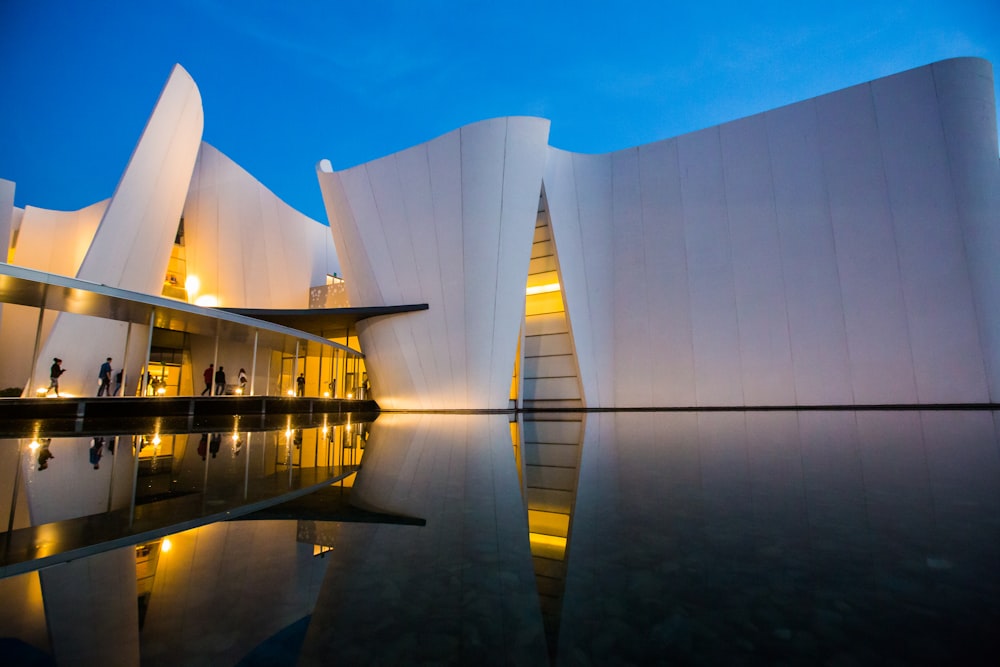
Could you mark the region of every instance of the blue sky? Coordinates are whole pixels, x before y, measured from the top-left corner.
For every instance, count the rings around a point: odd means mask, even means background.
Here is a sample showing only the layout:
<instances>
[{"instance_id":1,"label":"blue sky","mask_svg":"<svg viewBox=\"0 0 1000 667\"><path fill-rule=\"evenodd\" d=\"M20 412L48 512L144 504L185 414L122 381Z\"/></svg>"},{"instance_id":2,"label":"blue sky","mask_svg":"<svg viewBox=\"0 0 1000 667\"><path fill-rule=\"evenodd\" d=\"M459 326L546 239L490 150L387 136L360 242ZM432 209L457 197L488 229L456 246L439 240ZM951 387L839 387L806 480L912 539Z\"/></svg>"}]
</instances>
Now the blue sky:
<instances>
[{"instance_id":1,"label":"blue sky","mask_svg":"<svg viewBox=\"0 0 1000 667\"><path fill-rule=\"evenodd\" d=\"M578 152L606 152L682 134L945 58L971 55L991 60L1000 73L1000 3L996 0L791 2L547 1L490 3L445 1L321 0L175 0L171 2L0 0L0 178L16 181L15 203L71 211L110 196L174 62L182 64L199 84L205 111L204 139L234 159L285 201L318 220L327 221L313 166L326 157L340 170L422 142L470 122L503 115L538 115L552 120L550 144Z\"/></svg>"}]
</instances>

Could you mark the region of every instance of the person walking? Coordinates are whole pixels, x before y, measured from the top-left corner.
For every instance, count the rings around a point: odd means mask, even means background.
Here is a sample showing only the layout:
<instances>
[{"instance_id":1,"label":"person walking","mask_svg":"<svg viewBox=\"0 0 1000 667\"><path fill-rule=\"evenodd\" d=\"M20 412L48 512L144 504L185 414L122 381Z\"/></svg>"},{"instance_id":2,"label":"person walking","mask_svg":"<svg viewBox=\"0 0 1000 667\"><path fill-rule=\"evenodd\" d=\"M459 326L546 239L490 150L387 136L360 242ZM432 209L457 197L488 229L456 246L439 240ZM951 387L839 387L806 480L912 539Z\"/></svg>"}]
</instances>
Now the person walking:
<instances>
[{"instance_id":1,"label":"person walking","mask_svg":"<svg viewBox=\"0 0 1000 667\"><path fill-rule=\"evenodd\" d=\"M224 372L224 367L220 366L215 374L215 395L222 395L225 393L226 383L226 376Z\"/></svg>"},{"instance_id":2,"label":"person walking","mask_svg":"<svg viewBox=\"0 0 1000 667\"><path fill-rule=\"evenodd\" d=\"M65 369L61 368L62 359L57 358L53 358L53 363L50 368L50 384L46 396L50 391L54 390L57 397L59 397L59 379L64 372L65 374Z\"/></svg>"},{"instance_id":3,"label":"person walking","mask_svg":"<svg viewBox=\"0 0 1000 667\"><path fill-rule=\"evenodd\" d=\"M240 391L241 395L246 395L247 376L244 368L239 369L239 377Z\"/></svg>"},{"instance_id":4,"label":"person walking","mask_svg":"<svg viewBox=\"0 0 1000 667\"><path fill-rule=\"evenodd\" d=\"M104 363L100 366L99 373L99 378L100 384L97 395L99 397L103 395L111 396L110 386L112 369L111 363L113 358L108 357Z\"/></svg>"},{"instance_id":5,"label":"person walking","mask_svg":"<svg viewBox=\"0 0 1000 667\"><path fill-rule=\"evenodd\" d=\"M208 366L203 372L203 376L205 387L201 394L203 396L207 393L211 395L214 371L214 363Z\"/></svg>"}]
</instances>

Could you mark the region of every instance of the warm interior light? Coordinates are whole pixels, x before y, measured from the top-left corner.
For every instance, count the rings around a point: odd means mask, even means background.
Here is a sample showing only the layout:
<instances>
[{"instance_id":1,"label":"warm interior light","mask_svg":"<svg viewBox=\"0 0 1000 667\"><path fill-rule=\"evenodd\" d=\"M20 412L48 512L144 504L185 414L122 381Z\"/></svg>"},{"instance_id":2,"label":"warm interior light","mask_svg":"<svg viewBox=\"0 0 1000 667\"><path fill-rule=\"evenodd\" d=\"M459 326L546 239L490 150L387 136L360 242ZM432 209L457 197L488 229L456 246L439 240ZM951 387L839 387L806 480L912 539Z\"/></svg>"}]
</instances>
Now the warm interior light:
<instances>
[{"instance_id":1,"label":"warm interior light","mask_svg":"<svg viewBox=\"0 0 1000 667\"><path fill-rule=\"evenodd\" d=\"M562 560L565 554L567 538L531 532L529 535L530 544L532 555L544 557L554 560Z\"/></svg>"},{"instance_id":2,"label":"warm interior light","mask_svg":"<svg viewBox=\"0 0 1000 667\"><path fill-rule=\"evenodd\" d=\"M152 439L152 441L151 441L154 446L158 446L160 444L161 440L158 434L155 434Z\"/></svg>"},{"instance_id":3,"label":"warm interior light","mask_svg":"<svg viewBox=\"0 0 1000 667\"><path fill-rule=\"evenodd\" d=\"M329 432L328 426L324 425L322 428L322 432L324 436L325 435Z\"/></svg>"},{"instance_id":4,"label":"warm interior light","mask_svg":"<svg viewBox=\"0 0 1000 667\"><path fill-rule=\"evenodd\" d=\"M234 432L231 437L234 442L237 442L239 439L239 434L238 432Z\"/></svg>"},{"instance_id":5,"label":"warm interior light","mask_svg":"<svg viewBox=\"0 0 1000 667\"><path fill-rule=\"evenodd\" d=\"M157 389L157 394L163 396L161 395L165 395L166 391L166 389L162 387L161 387Z\"/></svg>"},{"instance_id":6,"label":"warm interior light","mask_svg":"<svg viewBox=\"0 0 1000 667\"><path fill-rule=\"evenodd\" d=\"M292 396L296 395L295 394L294 390L290 389L287 391L287 395Z\"/></svg>"},{"instance_id":7,"label":"warm interior light","mask_svg":"<svg viewBox=\"0 0 1000 667\"><path fill-rule=\"evenodd\" d=\"M189 297L195 297L200 290L200 279L195 275L187 275L185 282L185 288L188 293Z\"/></svg>"},{"instance_id":8,"label":"warm interior light","mask_svg":"<svg viewBox=\"0 0 1000 667\"><path fill-rule=\"evenodd\" d=\"M541 285L526 288L526 295L533 295L545 293L555 292L560 290L560 284L558 282Z\"/></svg>"},{"instance_id":9,"label":"warm interior light","mask_svg":"<svg viewBox=\"0 0 1000 667\"><path fill-rule=\"evenodd\" d=\"M243 389L241 388L237 388L236 387L235 392L238 395L242 395L243 391Z\"/></svg>"},{"instance_id":10,"label":"warm interior light","mask_svg":"<svg viewBox=\"0 0 1000 667\"><path fill-rule=\"evenodd\" d=\"M352 399L353 397L353 393L348 393L347 396L348 399Z\"/></svg>"},{"instance_id":11,"label":"warm interior light","mask_svg":"<svg viewBox=\"0 0 1000 667\"><path fill-rule=\"evenodd\" d=\"M161 553L165 553L170 551L172 547L172 541L168 538L164 538L161 544Z\"/></svg>"},{"instance_id":12,"label":"warm interior light","mask_svg":"<svg viewBox=\"0 0 1000 667\"><path fill-rule=\"evenodd\" d=\"M43 387L40 387L36 389L36 394L40 396L44 395L48 393L48 389Z\"/></svg>"},{"instance_id":13,"label":"warm interior light","mask_svg":"<svg viewBox=\"0 0 1000 667\"><path fill-rule=\"evenodd\" d=\"M325 391L323 395L323 396L327 398L330 397L330 393L329 391Z\"/></svg>"},{"instance_id":14,"label":"warm interior light","mask_svg":"<svg viewBox=\"0 0 1000 667\"><path fill-rule=\"evenodd\" d=\"M291 438L292 432L291 428L285 431L286 440L287 438Z\"/></svg>"},{"instance_id":15,"label":"warm interior light","mask_svg":"<svg viewBox=\"0 0 1000 667\"><path fill-rule=\"evenodd\" d=\"M351 430L351 424L349 423L347 423L345 429L346 427L346 431L350 432Z\"/></svg>"},{"instance_id":16,"label":"warm interior light","mask_svg":"<svg viewBox=\"0 0 1000 667\"><path fill-rule=\"evenodd\" d=\"M196 298L194 302L195 305L203 307L217 307L219 304L218 298L213 295L203 295Z\"/></svg>"},{"instance_id":17,"label":"warm interior light","mask_svg":"<svg viewBox=\"0 0 1000 667\"><path fill-rule=\"evenodd\" d=\"M33 451L39 449L40 445L37 439L33 439L31 443L29 444L29 448Z\"/></svg>"}]
</instances>

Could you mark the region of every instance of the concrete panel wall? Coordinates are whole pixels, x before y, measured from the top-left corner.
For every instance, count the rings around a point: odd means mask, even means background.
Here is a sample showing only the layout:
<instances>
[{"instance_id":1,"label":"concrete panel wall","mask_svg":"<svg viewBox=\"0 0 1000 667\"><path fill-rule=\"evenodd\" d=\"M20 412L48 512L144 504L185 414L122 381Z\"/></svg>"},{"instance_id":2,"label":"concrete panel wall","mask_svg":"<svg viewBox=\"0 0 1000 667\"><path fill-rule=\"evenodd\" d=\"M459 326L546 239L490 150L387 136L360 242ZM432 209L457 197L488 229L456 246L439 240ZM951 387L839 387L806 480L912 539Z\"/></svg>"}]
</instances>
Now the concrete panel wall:
<instances>
[{"instance_id":1,"label":"concrete panel wall","mask_svg":"<svg viewBox=\"0 0 1000 667\"><path fill-rule=\"evenodd\" d=\"M67 276L76 276L110 201L105 200L76 211L56 211L29 206L25 208L13 253L12 263L20 266Z\"/></svg>"},{"instance_id":2,"label":"concrete panel wall","mask_svg":"<svg viewBox=\"0 0 1000 667\"><path fill-rule=\"evenodd\" d=\"M765 113L770 152L783 158L770 161L775 211L786 300L795 394L822 404L852 404L853 398L844 318L830 315L844 312L829 204L822 161L817 160L819 133L815 104L806 102Z\"/></svg>"},{"instance_id":3,"label":"concrete panel wall","mask_svg":"<svg viewBox=\"0 0 1000 667\"><path fill-rule=\"evenodd\" d=\"M12 248L10 260L14 264L42 271L69 276L75 276L110 200L105 200L76 211L56 211L29 206L24 209L16 235L16 247ZM0 336L5 348L16 353L0 355L0 387L24 387L30 372L31 355L38 324L38 311L33 308L5 305L0 323ZM42 335L47 337L57 316L50 312L43 324Z\"/></svg>"},{"instance_id":4,"label":"concrete panel wall","mask_svg":"<svg viewBox=\"0 0 1000 667\"><path fill-rule=\"evenodd\" d=\"M993 71L989 62L977 59L963 58L944 61L929 66L932 74L957 218L962 232L986 366L991 399L996 402L1000 396L1000 264L996 260L1000 253L1000 164L997 157L996 101L993 92Z\"/></svg>"},{"instance_id":5,"label":"concrete panel wall","mask_svg":"<svg viewBox=\"0 0 1000 667\"><path fill-rule=\"evenodd\" d=\"M185 239L188 276L196 275L201 282L200 295L214 296L222 307L308 308L308 286L324 284L326 274L341 271L332 252L332 239L329 228L289 207L237 164L212 146L202 142L184 209Z\"/></svg>"},{"instance_id":6,"label":"concrete panel wall","mask_svg":"<svg viewBox=\"0 0 1000 667\"><path fill-rule=\"evenodd\" d=\"M8 257L8 252L12 239L14 227L14 200L15 182L0 178L0 254L0 260L6 261Z\"/></svg>"},{"instance_id":7,"label":"concrete panel wall","mask_svg":"<svg viewBox=\"0 0 1000 667\"><path fill-rule=\"evenodd\" d=\"M200 144L203 125L203 114L199 91L188 73L177 64L168 79L111 200L76 277L83 279L151 294L159 294Z\"/></svg>"},{"instance_id":8,"label":"concrete panel wall","mask_svg":"<svg viewBox=\"0 0 1000 667\"><path fill-rule=\"evenodd\" d=\"M597 407L778 405L985 402L995 395L999 325L1000 278L994 261L1000 250L1000 196L994 111L988 63L964 58L928 66L678 138L604 156L576 156L549 150L545 185L565 283L564 288L589 406Z\"/></svg>"},{"instance_id":9,"label":"concrete panel wall","mask_svg":"<svg viewBox=\"0 0 1000 667\"><path fill-rule=\"evenodd\" d=\"M476 123L409 150L342 172L330 173L328 163L321 163L318 172L338 254L343 258L351 304L377 305L428 303L431 310L410 315L367 320L357 326L376 400L384 407L506 408L524 301L524 291L546 150L548 121L529 118L505 118Z\"/></svg>"},{"instance_id":10,"label":"concrete panel wall","mask_svg":"<svg viewBox=\"0 0 1000 667\"><path fill-rule=\"evenodd\" d=\"M192 79L181 67L175 65L94 235L75 277L93 282L150 294L160 294L201 139L203 123L200 95ZM97 370L106 356L115 356L107 348L122 349L117 343L124 338L125 324L65 314L58 316L43 346L33 374L35 385L48 383L48 369L53 357L62 357L77 373L64 375L66 393L88 396L96 385ZM130 376L137 377L138 366L126 369ZM81 340L95 342L87 347L79 346Z\"/></svg>"},{"instance_id":11,"label":"concrete panel wall","mask_svg":"<svg viewBox=\"0 0 1000 667\"><path fill-rule=\"evenodd\" d=\"M614 230L605 221L610 219L612 210L611 163L609 156L582 156L550 148L547 155L545 179L551 233L558 248L563 297L573 341L548 341L545 336L537 343L541 345L558 344L559 349L575 347L583 394L589 405L614 405L614 362L618 351L612 344L614 321L610 315L613 303L614 283L610 276L614 265ZM557 353L527 348L524 352L525 356Z\"/></svg>"}]
</instances>

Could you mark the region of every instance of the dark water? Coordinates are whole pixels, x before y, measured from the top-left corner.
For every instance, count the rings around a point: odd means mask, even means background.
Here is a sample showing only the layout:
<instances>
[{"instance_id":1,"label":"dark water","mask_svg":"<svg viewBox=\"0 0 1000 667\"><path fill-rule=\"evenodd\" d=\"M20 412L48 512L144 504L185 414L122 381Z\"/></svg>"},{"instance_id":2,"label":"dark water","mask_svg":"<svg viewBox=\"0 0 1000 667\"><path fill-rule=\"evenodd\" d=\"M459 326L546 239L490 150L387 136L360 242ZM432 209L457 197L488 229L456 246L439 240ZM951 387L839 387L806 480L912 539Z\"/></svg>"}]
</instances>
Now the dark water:
<instances>
[{"instance_id":1,"label":"dark water","mask_svg":"<svg viewBox=\"0 0 1000 667\"><path fill-rule=\"evenodd\" d=\"M988 413L918 412L601 415L595 436L584 445L559 649L562 664L672 662L683 664L990 664L998 657L1000 533L1000 471L994 415Z\"/></svg>"},{"instance_id":2,"label":"dark water","mask_svg":"<svg viewBox=\"0 0 1000 667\"><path fill-rule=\"evenodd\" d=\"M159 540L138 557L134 547L0 581L0 594L23 600L16 613L0 613L0 635L63 661L75 651L99 651L79 618L91 613L116 626L116 644L99 657L139 657L143 664L551 664L842 665L997 664L1000 654L1000 445L997 414L986 411L792 411L786 412L591 413L584 415L528 415L513 430L506 415L381 415L366 434L360 473L309 505L288 506L282 520L227 521L172 535L169 552ZM94 585L95 578L137 561L136 589L127 578Z\"/></svg>"}]
</instances>

